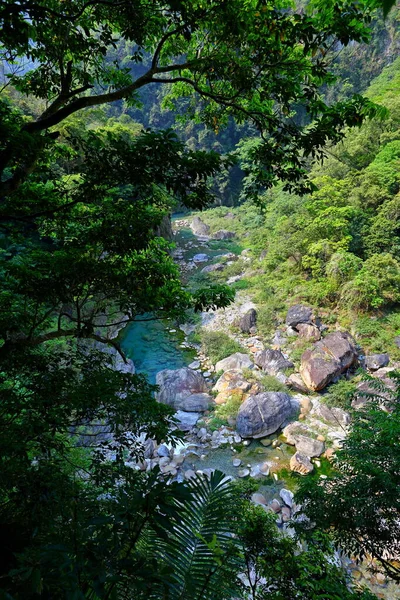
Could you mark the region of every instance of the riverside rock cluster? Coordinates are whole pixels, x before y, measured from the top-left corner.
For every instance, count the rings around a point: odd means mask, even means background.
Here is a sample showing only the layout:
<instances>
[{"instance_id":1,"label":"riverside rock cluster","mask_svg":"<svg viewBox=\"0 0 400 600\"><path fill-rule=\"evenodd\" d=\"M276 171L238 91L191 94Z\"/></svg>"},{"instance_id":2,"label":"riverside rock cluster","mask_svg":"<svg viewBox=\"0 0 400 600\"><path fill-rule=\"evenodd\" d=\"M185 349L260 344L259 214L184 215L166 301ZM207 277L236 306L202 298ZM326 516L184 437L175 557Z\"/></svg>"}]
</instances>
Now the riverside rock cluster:
<instances>
[{"instance_id":1,"label":"riverside rock cluster","mask_svg":"<svg viewBox=\"0 0 400 600\"><path fill-rule=\"evenodd\" d=\"M230 447L238 477L257 477L277 473L283 466L305 476L321 466L321 457L331 460L335 451L342 446L350 421L350 414L339 407L328 407L319 393L342 377L352 376L360 364L387 384L390 358L386 353L362 357L351 335L345 331L331 331L314 312L313 308L302 304L295 304L288 309L284 323L276 330L269 343L257 333L257 308L245 294L238 293L236 302L226 309L203 314L202 327L207 330L228 333L243 347L243 352L237 352L213 364L197 346L198 356L189 366L181 369L160 371L157 376L158 400L175 408L179 427L186 432L186 441L192 449L195 444L199 460L209 451L221 447ZM211 229L197 216L191 221L178 222L179 227L190 227L204 249L203 253L195 255L199 263L208 261L207 240L226 238L212 234ZM234 445L248 445L255 439L265 448L272 449L267 459L259 464L248 463L235 455ZM214 430L209 428L214 410L233 400L240 403L238 409L226 419L228 424ZM221 271L235 260L253 261L246 250L240 257L224 255L225 262L216 262L201 268L203 272ZM290 342L294 339L303 340L307 346L301 356L299 370L295 372L295 364L290 355ZM362 405L371 389L362 381L353 406ZM283 391L273 391L264 388L263 379L266 375L285 387ZM191 325L180 326L187 336L194 330ZM278 455L284 448L287 454L286 462ZM178 262L184 262L182 252Z\"/></svg>"}]
</instances>

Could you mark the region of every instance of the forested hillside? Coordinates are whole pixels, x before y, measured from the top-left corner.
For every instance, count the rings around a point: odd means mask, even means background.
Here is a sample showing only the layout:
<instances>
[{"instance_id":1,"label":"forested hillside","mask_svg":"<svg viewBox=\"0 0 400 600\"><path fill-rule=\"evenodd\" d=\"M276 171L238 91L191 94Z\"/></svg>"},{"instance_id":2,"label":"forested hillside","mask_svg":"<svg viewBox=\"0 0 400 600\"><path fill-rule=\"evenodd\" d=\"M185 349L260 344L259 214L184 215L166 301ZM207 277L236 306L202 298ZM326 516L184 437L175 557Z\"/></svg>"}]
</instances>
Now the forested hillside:
<instances>
[{"instance_id":1,"label":"forested hillside","mask_svg":"<svg viewBox=\"0 0 400 600\"><path fill-rule=\"evenodd\" d=\"M255 293L255 299L265 307L265 314L258 323L267 332L274 328L274 308L277 313L295 301L307 301L317 308L333 324L336 320L358 336L367 351L389 352L396 358L400 356L395 336L400 334L398 307L400 288L399 238L400 182L400 59L396 58L393 63L385 68L366 90L366 96L386 107L390 112L384 121L372 121L349 133L343 142L326 148L327 156L322 165L317 165L310 170L310 177L317 190L310 196L297 196L283 192L279 186L261 196L259 202L263 208L261 213L255 204L246 203L232 212L238 217L228 225L238 234L244 247L251 248L258 260L256 271L245 273L237 285ZM226 210L219 208L205 213L202 218L216 230L224 227Z\"/></svg>"},{"instance_id":2,"label":"forested hillside","mask_svg":"<svg viewBox=\"0 0 400 600\"><path fill-rule=\"evenodd\" d=\"M166 0L4 0L0 2L0 596L6 600L282 600L394 600L400 578L399 474L400 248L400 11L391 0Z\"/></svg>"}]
</instances>

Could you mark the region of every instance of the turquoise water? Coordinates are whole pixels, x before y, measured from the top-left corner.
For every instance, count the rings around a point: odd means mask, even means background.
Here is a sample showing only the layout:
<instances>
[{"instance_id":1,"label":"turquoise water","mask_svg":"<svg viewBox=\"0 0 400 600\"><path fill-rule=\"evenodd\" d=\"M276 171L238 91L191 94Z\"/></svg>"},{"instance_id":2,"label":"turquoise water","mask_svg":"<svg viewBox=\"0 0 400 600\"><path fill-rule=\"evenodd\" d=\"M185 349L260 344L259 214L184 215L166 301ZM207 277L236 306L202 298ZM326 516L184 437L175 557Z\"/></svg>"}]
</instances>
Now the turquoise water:
<instances>
[{"instance_id":1,"label":"turquoise water","mask_svg":"<svg viewBox=\"0 0 400 600\"><path fill-rule=\"evenodd\" d=\"M156 320L150 321L138 322L131 324L122 331L120 340L122 349L130 359L132 359L138 373L142 373L147 375L150 382L155 383L157 372L164 369L178 369L188 365L194 358L194 351L182 348L180 346L184 340L184 334L179 330L171 333L163 321ZM144 314L142 318L147 317ZM171 325L170 329L174 329Z\"/></svg>"},{"instance_id":2,"label":"turquoise water","mask_svg":"<svg viewBox=\"0 0 400 600\"><path fill-rule=\"evenodd\" d=\"M178 369L188 365L194 360L195 350L180 347L184 339L184 334L173 324L164 321L156 320L131 323L120 334L121 347L128 357L134 362L137 372L146 374L151 383L155 383L157 372L166 369ZM236 249L236 244L229 240L213 241L203 243L196 238L190 229L183 229L177 232L174 240L178 247L183 249L185 259L190 260L196 253L204 253L210 256L210 262L200 264L198 268L194 270L193 274L207 264L211 264L212 258L216 255ZM148 317L151 315L144 315L140 318ZM171 328L177 331L171 332Z\"/></svg>"}]
</instances>

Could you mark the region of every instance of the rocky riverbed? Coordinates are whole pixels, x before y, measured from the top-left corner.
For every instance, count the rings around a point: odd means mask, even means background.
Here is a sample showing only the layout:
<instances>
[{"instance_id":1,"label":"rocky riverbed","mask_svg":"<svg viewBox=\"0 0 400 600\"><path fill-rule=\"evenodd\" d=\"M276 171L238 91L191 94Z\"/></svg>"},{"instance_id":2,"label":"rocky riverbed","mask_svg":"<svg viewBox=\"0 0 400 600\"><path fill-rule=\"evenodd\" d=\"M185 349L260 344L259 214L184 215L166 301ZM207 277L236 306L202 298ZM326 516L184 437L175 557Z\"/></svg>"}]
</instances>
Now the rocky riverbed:
<instances>
[{"instance_id":1,"label":"rocky riverbed","mask_svg":"<svg viewBox=\"0 0 400 600\"><path fill-rule=\"evenodd\" d=\"M363 357L350 334L345 331L331 331L313 312L312 307L296 304L288 310L285 320L268 340L257 333L257 307L246 292L239 292L233 305L224 310L211 311L202 315L201 327L210 331L227 333L244 348L214 364L190 338L196 325L189 323L173 326L151 321L128 326L122 335L122 346L140 372L145 372L159 385L158 400L175 408L179 428L184 431L184 439L179 447L156 446L152 440L146 440L145 459L139 464L131 464L134 468L149 470L158 465L162 475L182 481L214 469L222 470L229 478L255 478L259 484L259 491L252 500L276 514L278 526L290 532L290 520L297 517L300 509L294 505L292 491L296 485L296 478L313 473L323 479L331 468L330 463L335 452L343 444L350 422L350 414L341 408L327 405L322 394L328 385L342 377L352 378L360 363L374 376L388 383L387 374L396 367L385 354ZM191 223L188 219L175 220L174 226L177 245L174 256L186 281L200 270L204 273L222 272L226 266L238 262L238 271L251 268L252 259L249 253L234 246L234 235L228 229L212 233L207 225L197 217ZM374 577L364 568L343 557L343 562L357 580L367 581L378 596L394 600L392 587L383 576ZM227 406L233 398L240 403L237 411L226 417L226 424L221 425L214 419L219 407ZM298 371L291 357L292 341L298 339L308 344L301 357ZM284 387L285 392L265 389L264 376L271 377ZM369 390L365 382L361 382L354 406L364 403ZM226 279L228 284L234 283L241 275Z\"/></svg>"}]
</instances>

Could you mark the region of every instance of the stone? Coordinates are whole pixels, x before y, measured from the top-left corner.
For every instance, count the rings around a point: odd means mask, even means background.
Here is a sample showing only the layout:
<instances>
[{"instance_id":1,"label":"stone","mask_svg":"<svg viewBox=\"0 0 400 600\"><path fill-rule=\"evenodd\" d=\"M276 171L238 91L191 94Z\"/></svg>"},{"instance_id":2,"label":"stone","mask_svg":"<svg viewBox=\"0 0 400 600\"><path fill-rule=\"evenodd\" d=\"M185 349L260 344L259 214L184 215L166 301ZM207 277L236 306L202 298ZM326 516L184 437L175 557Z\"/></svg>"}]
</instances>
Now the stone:
<instances>
[{"instance_id":1,"label":"stone","mask_svg":"<svg viewBox=\"0 0 400 600\"><path fill-rule=\"evenodd\" d=\"M297 452L290 458L290 467L291 471L296 472L302 475L306 475L310 473L315 469L311 462L309 458L305 455L300 453L301 452Z\"/></svg>"},{"instance_id":2,"label":"stone","mask_svg":"<svg viewBox=\"0 0 400 600\"><path fill-rule=\"evenodd\" d=\"M155 450L156 445L154 441L154 440L148 438L148 439L145 440L144 445L144 458L152 458L153 455Z\"/></svg>"},{"instance_id":3,"label":"stone","mask_svg":"<svg viewBox=\"0 0 400 600\"><path fill-rule=\"evenodd\" d=\"M184 474L186 480L191 479L196 477L196 474L194 470L190 469L188 470L186 470Z\"/></svg>"},{"instance_id":4,"label":"stone","mask_svg":"<svg viewBox=\"0 0 400 600\"><path fill-rule=\"evenodd\" d=\"M162 468L170 464L170 458L165 456L162 457L161 457L158 464L159 464L160 468Z\"/></svg>"},{"instance_id":5,"label":"stone","mask_svg":"<svg viewBox=\"0 0 400 600\"><path fill-rule=\"evenodd\" d=\"M199 369L200 367L200 361L196 360L194 361L188 365L188 368L195 370Z\"/></svg>"},{"instance_id":6,"label":"stone","mask_svg":"<svg viewBox=\"0 0 400 600\"><path fill-rule=\"evenodd\" d=\"M291 516L291 511L289 507L285 506L283 506L281 510L282 520L284 522L286 522L290 520Z\"/></svg>"},{"instance_id":7,"label":"stone","mask_svg":"<svg viewBox=\"0 0 400 600\"><path fill-rule=\"evenodd\" d=\"M400 336L396 336L394 339L394 342L397 347L400 348Z\"/></svg>"},{"instance_id":8,"label":"stone","mask_svg":"<svg viewBox=\"0 0 400 600\"><path fill-rule=\"evenodd\" d=\"M201 220L199 216L195 216L192 221L190 227L195 235L200 236L208 236L210 232L210 227Z\"/></svg>"},{"instance_id":9,"label":"stone","mask_svg":"<svg viewBox=\"0 0 400 600\"><path fill-rule=\"evenodd\" d=\"M212 235L212 238L216 240L224 240L231 239L235 237L235 233L231 231L225 230L220 230L218 231Z\"/></svg>"},{"instance_id":10,"label":"stone","mask_svg":"<svg viewBox=\"0 0 400 600\"><path fill-rule=\"evenodd\" d=\"M263 494L257 492L252 495L251 499L254 504L265 505L267 504L266 500Z\"/></svg>"},{"instance_id":11,"label":"stone","mask_svg":"<svg viewBox=\"0 0 400 600\"><path fill-rule=\"evenodd\" d=\"M253 308L252 308L246 312L240 319L239 326L240 330L244 333L250 333L252 329L256 326L257 318L257 311Z\"/></svg>"},{"instance_id":12,"label":"stone","mask_svg":"<svg viewBox=\"0 0 400 600\"><path fill-rule=\"evenodd\" d=\"M207 254L201 253L197 253L199 254L194 255L192 259L193 262L195 263L199 263L206 262L209 260L209 256Z\"/></svg>"},{"instance_id":13,"label":"stone","mask_svg":"<svg viewBox=\"0 0 400 600\"><path fill-rule=\"evenodd\" d=\"M160 457L170 457L170 450L165 444L161 444L157 449L157 455Z\"/></svg>"},{"instance_id":14,"label":"stone","mask_svg":"<svg viewBox=\"0 0 400 600\"><path fill-rule=\"evenodd\" d=\"M297 451L309 457L315 457L319 456L324 453L325 448L325 444L321 441L302 435L294 435L293 437L295 440L295 446Z\"/></svg>"},{"instance_id":15,"label":"stone","mask_svg":"<svg viewBox=\"0 0 400 600\"><path fill-rule=\"evenodd\" d=\"M264 476L268 476L270 472L270 468L268 463L264 463L260 466L259 471L260 469L260 474Z\"/></svg>"},{"instance_id":16,"label":"stone","mask_svg":"<svg viewBox=\"0 0 400 600\"><path fill-rule=\"evenodd\" d=\"M245 469L240 469L238 472L238 477L243 478L248 477L250 473L250 469L248 468L243 468Z\"/></svg>"},{"instance_id":17,"label":"stone","mask_svg":"<svg viewBox=\"0 0 400 600\"><path fill-rule=\"evenodd\" d=\"M268 447L272 445L272 440L268 438L264 438L266 439L260 439L260 443L265 447Z\"/></svg>"},{"instance_id":18,"label":"stone","mask_svg":"<svg viewBox=\"0 0 400 600\"><path fill-rule=\"evenodd\" d=\"M234 467L238 467L240 466L242 461L240 460L242 459L234 458L232 462L232 463Z\"/></svg>"},{"instance_id":19,"label":"stone","mask_svg":"<svg viewBox=\"0 0 400 600\"><path fill-rule=\"evenodd\" d=\"M250 390L252 386L252 383L246 380L243 373L240 369L231 369L226 371L225 371L217 381L213 388L213 391L220 392L230 391L235 392L239 390L243 392L246 392Z\"/></svg>"},{"instance_id":20,"label":"stone","mask_svg":"<svg viewBox=\"0 0 400 600\"><path fill-rule=\"evenodd\" d=\"M302 396L298 396L300 407L301 412L304 414L308 414L311 410L313 408L313 404L310 398Z\"/></svg>"},{"instance_id":21,"label":"stone","mask_svg":"<svg viewBox=\"0 0 400 600\"><path fill-rule=\"evenodd\" d=\"M190 431L195 426L201 415L202 414L193 412L191 413L179 410L175 413L174 417L178 422L178 426L181 431Z\"/></svg>"},{"instance_id":22,"label":"stone","mask_svg":"<svg viewBox=\"0 0 400 600\"><path fill-rule=\"evenodd\" d=\"M213 404L213 397L206 393L195 393L197 394L192 394L182 399L179 405L179 409L188 412L204 412L208 410L211 404Z\"/></svg>"},{"instance_id":23,"label":"stone","mask_svg":"<svg viewBox=\"0 0 400 600\"><path fill-rule=\"evenodd\" d=\"M216 263L214 264L205 266L205 267L201 269L202 274L203 273L216 272L222 271L224 269L224 265L221 263Z\"/></svg>"},{"instance_id":24,"label":"stone","mask_svg":"<svg viewBox=\"0 0 400 600\"><path fill-rule=\"evenodd\" d=\"M305 351L302 356L301 361L300 373L304 382L309 389L315 391L319 391L325 387L353 364L357 357L355 346L353 341L349 334L341 332L335 332L327 335L323 340L316 342L312 348Z\"/></svg>"},{"instance_id":25,"label":"stone","mask_svg":"<svg viewBox=\"0 0 400 600\"><path fill-rule=\"evenodd\" d=\"M326 404L320 403L314 410L314 414L321 419L325 421L330 424L342 426L347 426L350 422L350 417L349 413L337 407L330 408Z\"/></svg>"},{"instance_id":26,"label":"stone","mask_svg":"<svg viewBox=\"0 0 400 600\"><path fill-rule=\"evenodd\" d=\"M280 350L265 349L255 354L254 359L255 364L261 368L270 375L277 375L281 371L288 368L292 368L294 365L290 360L286 359Z\"/></svg>"},{"instance_id":27,"label":"stone","mask_svg":"<svg viewBox=\"0 0 400 600\"><path fill-rule=\"evenodd\" d=\"M332 462L334 458L335 454L335 450L332 448L327 448L324 454L325 458L330 462Z\"/></svg>"},{"instance_id":28,"label":"stone","mask_svg":"<svg viewBox=\"0 0 400 600\"><path fill-rule=\"evenodd\" d=\"M308 340L317 341L321 339L321 333L319 329L315 325L306 323L299 323L296 328L299 333L299 336L303 338Z\"/></svg>"},{"instance_id":29,"label":"stone","mask_svg":"<svg viewBox=\"0 0 400 600\"><path fill-rule=\"evenodd\" d=\"M237 352L224 359L221 360L216 363L215 368L216 371L226 371L234 369L242 369L247 368L251 369L254 365L253 363L247 354Z\"/></svg>"},{"instance_id":30,"label":"stone","mask_svg":"<svg viewBox=\"0 0 400 600\"><path fill-rule=\"evenodd\" d=\"M389 363L389 355L386 353L382 353L380 354L373 354L365 357L365 366L371 371L376 371L381 368L386 367Z\"/></svg>"},{"instance_id":31,"label":"stone","mask_svg":"<svg viewBox=\"0 0 400 600\"><path fill-rule=\"evenodd\" d=\"M207 435L207 429L204 427L201 427L197 433L197 438L201 439Z\"/></svg>"},{"instance_id":32,"label":"stone","mask_svg":"<svg viewBox=\"0 0 400 600\"><path fill-rule=\"evenodd\" d=\"M287 384L290 388L300 392L306 393L310 392L309 391L307 387L303 381L300 375L296 373L294 373L289 376L287 380Z\"/></svg>"},{"instance_id":33,"label":"stone","mask_svg":"<svg viewBox=\"0 0 400 600\"><path fill-rule=\"evenodd\" d=\"M273 499L270 503L269 505L271 508L275 513L279 513L281 510L281 506L280 502L276 499Z\"/></svg>"},{"instance_id":34,"label":"stone","mask_svg":"<svg viewBox=\"0 0 400 600\"><path fill-rule=\"evenodd\" d=\"M299 304L293 306L288 310L285 323L290 327L295 327L301 323L310 323L312 320L313 312L312 308Z\"/></svg>"},{"instance_id":35,"label":"stone","mask_svg":"<svg viewBox=\"0 0 400 600\"><path fill-rule=\"evenodd\" d=\"M247 438L251 437L256 438L261 438L275 432L282 425L292 412L290 398L288 394L281 392L264 392L251 396L242 403L239 409L236 424L237 431L242 437Z\"/></svg>"},{"instance_id":36,"label":"stone","mask_svg":"<svg viewBox=\"0 0 400 600\"><path fill-rule=\"evenodd\" d=\"M292 508L293 505L294 495L290 490L283 488L282 488L279 493L279 494L281 498L287 507Z\"/></svg>"},{"instance_id":37,"label":"stone","mask_svg":"<svg viewBox=\"0 0 400 600\"><path fill-rule=\"evenodd\" d=\"M156 374L156 384L160 387L156 397L159 402L172 406L176 410L184 410L192 412L201 412L208 409L209 397L206 399L207 384L202 374L186 367L176 370L163 370ZM190 396L199 394L199 396L187 401ZM197 404L202 408L195 409Z\"/></svg>"},{"instance_id":38,"label":"stone","mask_svg":"<svg viewBox=\"0 0 400 600\"><path fill-rule=\"evenodd\" d=\"M296 435L305 435L309 434L310 430L308 426L298 421L293 422L288 424L282 431L283 436L286 438L286 443L294 446L296 442Z\"/></svg>"}]
</instances>

